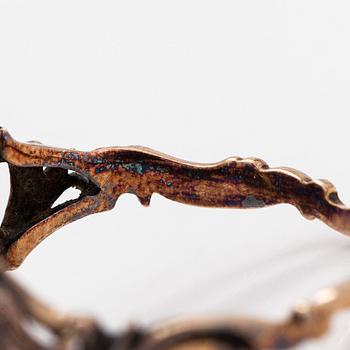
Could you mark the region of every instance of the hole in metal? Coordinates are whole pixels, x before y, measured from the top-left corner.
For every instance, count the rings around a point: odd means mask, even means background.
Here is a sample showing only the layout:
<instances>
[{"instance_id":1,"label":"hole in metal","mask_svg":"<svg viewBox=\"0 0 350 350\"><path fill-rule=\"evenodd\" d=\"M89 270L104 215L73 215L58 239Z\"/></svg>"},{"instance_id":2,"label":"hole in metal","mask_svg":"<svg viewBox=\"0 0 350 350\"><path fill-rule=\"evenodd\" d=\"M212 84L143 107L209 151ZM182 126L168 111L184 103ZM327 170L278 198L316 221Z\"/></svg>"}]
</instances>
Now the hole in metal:
<instances>
[{"instance_id":1,"label":"hole in metal","mask_svg":"<svg viewBox=\"0 0 350 350\"><path fill-rule=\"evenodd\" d=\"M0 219L1 221L4 216L4 214L6 209L9 196L10 192L10 185L9 187L10 181L8 167L6 163L0 163Z\"/></svg>"},{"instance_id":2,"label":"hole in metal","mask_svg":"<svg viewBox=\"0 0 350 350\"><path fill-rule=\"evenodd\" d=\"M65 203L69 201L78 199L81 193L82 192L78 189L71 187L67 189L61 194L61 195L53 204L51 207L51 208L55 208L55 207Z\"/></svg>"}]
</instances>

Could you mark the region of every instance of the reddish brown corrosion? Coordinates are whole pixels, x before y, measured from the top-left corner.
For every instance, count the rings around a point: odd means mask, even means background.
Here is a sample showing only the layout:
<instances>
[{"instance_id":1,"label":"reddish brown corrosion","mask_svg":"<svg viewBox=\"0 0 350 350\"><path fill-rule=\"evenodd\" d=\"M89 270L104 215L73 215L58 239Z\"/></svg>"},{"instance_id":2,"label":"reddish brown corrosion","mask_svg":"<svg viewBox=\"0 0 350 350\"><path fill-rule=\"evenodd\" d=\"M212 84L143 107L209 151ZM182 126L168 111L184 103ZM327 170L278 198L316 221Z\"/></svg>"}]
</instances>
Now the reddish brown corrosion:
<instances>
[{"instance_id":1,"label":"reddish brown corrosion","mask_svg":"<svg viewBox=\"0 0 350 350\"><path fill-rule=\"evenodd\" d=\"M307 218L318 218L333 228L350 236L349 210L339 200L335 187L326 180L314 181L302 173L288 168L270 168L262 160L254 158L229 158L221 162L210 164L198 164L177 159L143 147L121 147L103 148L88 152L50 147L35 143L21 143L13 139L5 129L0 129L0 161L8 163L11 181L11 192L4 218L0 228L0 271L10 270L19 266L30 252L46 237L64 225L88 215L112 209L119 196L124 193L134 193L143 205L149 205L152 193L158 193L172 200L193 205L213 207L254 208L283 203L293 204ZM350 306L350 282L328 289L312 302L297 306L288 318L279 322L236 318L180 321L147 330L134 329L123 334L111 335L101 330L97 323L90 319L60 315L32 297L4 274L0 272L0 345L2 350L76 350L75 343L86 350L187 350L191 349L212 350L287 349L309 338L319 337L327 331L331 317L337 311ZM49 330L55 337L55 345L48 347L41 345L29 335L25 326L28 320L34 320ZM82 192L78 199L54 206L55 202L68 187L76 187Z\"/></svg>"},{"instance_id":2,"label":"reddish brown corrosion","mask_svg":"<svg viewBox=\"0 0 350 350\"><path fill-rule=\"evenodd\" d=\"M50 147L39 144L19 142L13 139L5 129L0 129L0 158L9 164L11 179L11 194L3 222L0 229L0 250L7 263L7 270L19 266L32 249L55 230L73 221L91 214L112 209L120 195L124 193L134 193L143 205L149 205L152 193L158 193L165 197L178 202L200 206L240 208L257 208L282 203L293 204L307 218L318 218L333 228L345 234L350 234L350 226L349 211L339 199L335 188L330 182L323 180L314 181L301 172L287 168L269 168L265 162L256 158L243 158L233 157L214 164L200 164L177 159L144 147L118 147L102 148L89 152ZM82 191L79 198L52 208L53 203L68 188L74 186Z\"/></svg>"}]
</instances>

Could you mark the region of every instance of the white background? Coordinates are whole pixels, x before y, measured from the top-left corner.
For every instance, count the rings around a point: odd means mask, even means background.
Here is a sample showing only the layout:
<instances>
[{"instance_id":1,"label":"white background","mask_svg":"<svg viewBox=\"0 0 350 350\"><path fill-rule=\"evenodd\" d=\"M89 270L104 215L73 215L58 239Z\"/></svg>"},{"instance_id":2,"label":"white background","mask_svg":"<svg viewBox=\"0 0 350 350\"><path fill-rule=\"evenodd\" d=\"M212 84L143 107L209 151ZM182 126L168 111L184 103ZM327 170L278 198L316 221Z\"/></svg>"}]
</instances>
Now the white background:
<instances>
[{"instance_id":1,"label":"white background","mask_svg":"<svg viewBox=\"0 0 350 350\"><path fill-rule=\"evenodd\" d=\"M349 164L350 22L348 1L95 1L2 1L0 5L0 121L18 140L38 140L46 144L87 150L103 146L140 144L189 160L204 162L218 161L232 155L262 157L272 166L292 166L316 178L327 178L336 185L344 202L350 203ZM95 315L109 329L124 328L129 321L146 324L173 316L208 313L243 314L277 319L286 316L296 299L311 296L317 289L350 277L350 240L316 221L307 221L290 205L248 211L196 208L175 203L154 194L150 208L144 209L131 194L121 197L113 211L89 217L63 228L42 243L14 274L37 294L58 308ZM336 318L329 336L320 341L303 345L299 349L348 349L350 344L350 314L344 313ZM4 163L1 167L1 208L3 212L8 191L7 171Z\"/></svg>"}]
</instances>

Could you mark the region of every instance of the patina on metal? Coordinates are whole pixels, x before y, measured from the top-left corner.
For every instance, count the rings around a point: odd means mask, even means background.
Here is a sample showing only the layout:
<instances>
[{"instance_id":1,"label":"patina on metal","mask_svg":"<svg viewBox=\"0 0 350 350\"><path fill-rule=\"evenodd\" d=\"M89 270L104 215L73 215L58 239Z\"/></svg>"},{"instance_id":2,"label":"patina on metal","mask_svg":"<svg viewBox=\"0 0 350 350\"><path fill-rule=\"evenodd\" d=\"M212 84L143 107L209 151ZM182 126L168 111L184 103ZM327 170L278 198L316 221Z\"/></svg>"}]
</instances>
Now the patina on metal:
<instances>
[{"instance_id":1,"label":"patina on metal","mask_svg":"<svg viewBox=\"0 0 350 350\"><path fill-rule=\"evenodd\" d=\"M148 206L153 193L157 193L169 199L179 202L198 206L232 208L258 208L283 203L293 204L308 219L317 218L336 230L345 234L350 235L350 211L339 199L335 187L327 180L313 180L301 172L288 168L270 168L262 159L232 157L217 163L201 164L181 160L144 147L116 147L102 148L89 152L45 146L37 143L22 143L13 139L3 127L0 131L0 161L8 163L11 180L11 191L4 219L0 228L0 251L9 270L19 266L30 252L46 237L64 225L88 215L112 209L120 195L127 193L135 194L143 205ZM82 191L78 199L52 207L61 194L69 187L75 187Z\"/></svg>"},{"instance_id":2,"label":"patina on metal","mask_svg":"<svg viewBox=\"0 0 350 350\"><path fill-rule=\"evenodd\" d=\"M116 336L105 333L93 320L77 317L63 317L34 299L5 275L4 271L17 268L39 243L62 226L91 214L112 209L120 195L127 193L135 194L143 205L149 205L153 192L175 201L198 206L232 208L259 208L282 203L292 204L308 219L317 218L339 232L350 235L350 211L339 199L335 187L327 180L313 180L301 172L288 168L270 168L262 159L232 157L217 163L207 164L194 163L175 158L147 148L138 146L101 148L88 152L51 147L34 142L23 143L15 140L5 129L0 128L0 161L8 164L11 184L10 195L4 218L0 228L0 293L5 296L4 312L0 312L0 340L3 350L21 349L72 349L71 342L79 340L85 350L114 350L227 349L287 349L306 339L320 336L328 330L330 318L338 310L350 306L350 283L329 289L313 302L299 305L287 320L274 322L246 319L193 320L185 322L176 322L152 329L135 329ZM47 348L32 340L22 325L29 317L49 329L57 339L55 347ZM70 187L77 187L81 192L79 198L57 205L53 205L63 192Z\"/></svg>"}]
</instances>

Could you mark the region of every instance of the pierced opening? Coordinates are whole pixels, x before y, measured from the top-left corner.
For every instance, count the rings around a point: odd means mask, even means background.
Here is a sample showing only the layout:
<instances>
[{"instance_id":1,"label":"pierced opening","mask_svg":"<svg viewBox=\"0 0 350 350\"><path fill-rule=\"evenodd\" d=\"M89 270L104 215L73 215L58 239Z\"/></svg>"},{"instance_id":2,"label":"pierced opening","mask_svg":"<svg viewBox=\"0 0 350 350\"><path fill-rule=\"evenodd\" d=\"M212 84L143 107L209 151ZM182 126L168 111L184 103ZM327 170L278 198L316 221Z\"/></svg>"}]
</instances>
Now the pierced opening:
<instances>
[{"instance_id":1,"label":"pierced opening","mask_svg":"<svg viewBox=\"0 0 350 350\"><path fill-rule=\"evenodd\" d=\"M1 214L0 221L1 224L2 218L5 216L8 199L10 194L9 177L8 167L6 163L2 162L0 164L0 216ZM5 233L2 229L2 227L0 227L0 255L2 255L6 249L5 238L6 234Z\"/></svg>"},{"instance_id":2,"label":"pierced opening","mask_svg":"<svg viewBox=\"0 0 350 350\"><path fill-rule=\"evenodd\" d=\"M9 183L10 183L8 167L6 163L0 163L0 219L2 220L3 217L5 212L10 192L10 188Z\"/></svg>"},{"instance_id":3,"label":"pierced opening","mask_svg":"<svg viewBox=\"0 0 350 350\"><path fill-rule=\"evenodd\" d=\"M51 208L54 208L67 202L73 201L79 198L82 192L82 191L76 188L71 187L67 189L60 195L60 197L56 199L56 201L52 204Z\"/></svg>"},{"instance_id":4,"label":"pierced opening","mask_svg":"<svg viewBox=\"0 0 350 350\"><path fill-rule=\"evenodd\" d=\"M80 173L57 167L21 167L8 164L11 180L11 188L9 200L0 229L0 251L7 247L21 236L26 231L38 223L54 214L54 213L82 200L86 196L92 196L96 195L100 192L100 188L87 177Z\"/></svg>"}]
</instances>

